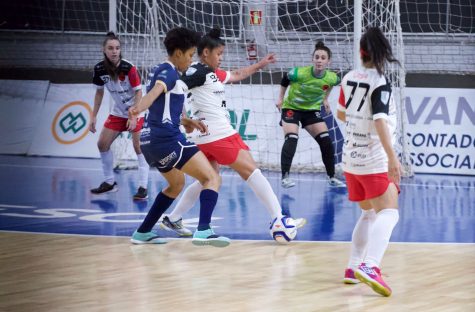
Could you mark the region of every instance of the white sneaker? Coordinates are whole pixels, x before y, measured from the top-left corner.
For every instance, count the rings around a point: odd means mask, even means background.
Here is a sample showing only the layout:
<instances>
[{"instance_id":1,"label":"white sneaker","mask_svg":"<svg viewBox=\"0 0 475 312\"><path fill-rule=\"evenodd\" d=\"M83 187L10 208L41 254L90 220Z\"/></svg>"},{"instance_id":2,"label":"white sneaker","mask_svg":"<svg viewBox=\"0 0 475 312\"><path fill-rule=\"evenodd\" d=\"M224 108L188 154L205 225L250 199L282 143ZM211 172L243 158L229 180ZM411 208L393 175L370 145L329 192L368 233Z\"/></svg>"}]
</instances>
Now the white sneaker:
<instances>
[{"instance_id":1,"label":"white sneaker","mask_svg":"<svg viewBox=\"0 0 475 312\"><path fill-rule=\"evenodd\" d=\"M296 185L294 181L287 177L283 179L282 178L281 185L282 183L282 187L286 188L290 188L295 186Z\"/></svg>"},{"instance_id":2,"label":"white sneaker","mask_svg":"<svg viewBox=\"0 0 475 312\"><path fill-rule=\"evenodd\" d=\"M160 224L160 227L168 231L173 231L180 235L181 236L192 236L193 232L185 227L183 225L182 219L181 217L178 221L172 222L167 215L162 220Z\"/></svg>"},{"instance_id":3,"label":"white sneaker","mask_svg":"<svg viewBox=\"0 0 475 312\"><path fill-rule=\"evenodd\" d=\"M343 182L334 177L330 178L328 178L328 184L332 187L346 187L346 184Z\"/></svg>"},{"instance_id":4,"label":"white sneaker","mask_svg":"<svg viewBox=\"0 0 475 312\"><path fill-rule=\"evenodd\" d=\"M307 222L305 218L298 218L294 219L295 224L297 228L300 228L304 226Z\"/></svg>"}]
</instances>

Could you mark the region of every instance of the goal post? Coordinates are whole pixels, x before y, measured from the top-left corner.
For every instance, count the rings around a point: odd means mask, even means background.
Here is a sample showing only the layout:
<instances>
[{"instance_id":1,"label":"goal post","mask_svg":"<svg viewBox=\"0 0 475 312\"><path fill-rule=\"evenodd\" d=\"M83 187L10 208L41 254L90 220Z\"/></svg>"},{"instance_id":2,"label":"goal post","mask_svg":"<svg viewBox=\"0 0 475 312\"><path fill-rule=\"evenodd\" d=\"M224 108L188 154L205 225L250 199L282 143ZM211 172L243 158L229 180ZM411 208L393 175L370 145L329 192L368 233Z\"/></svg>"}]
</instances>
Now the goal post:
<instances>
[{"instance_id":1,"label":"goal post","mask_svg":"<svg viewBox=\"0 0 475 312\"><path fill-rule=\"evenodd\" d=\"M267 1L241 0L187 0L163 1L141 0L117 0L117 30L123 41L123 54L140 68L143 79L152 66L166 59L166 51L161 43L167 31L180 25L204 33L214 26L221 27L226 46L222 67L225 71L248 66L270 52L276 53L277 61L243 82L226 86L226 96L232 124L250 147L254 157L261 167L276 170L280 170L280 154L284 136L279 123L280 115L275 106L279 92L281 76L292 67L311 65L313 48L317 41L323 41L332 51L333 56L329 68L341 77L359 63L359 39L366 26L377 26L383 29L391 44L396 58L400 59L401 67L389 65L385 73L392 82L395 90L398 110L398 151L405 169L405 175L412 175L412 170L409 158L409 148L405 134L404 89L405 85L404 54L398 0L355 0L304 1L290 0L285 1L271 0ZM324 171L319 145L304 131L300 131L298 145L292 166L292 171ZM334 141L336 159L340 161L343 142L340 126L332 113L325 117ZM338 90L337 86L332 92L330 99L335 113Z\"/></svg>"}]
</instances>

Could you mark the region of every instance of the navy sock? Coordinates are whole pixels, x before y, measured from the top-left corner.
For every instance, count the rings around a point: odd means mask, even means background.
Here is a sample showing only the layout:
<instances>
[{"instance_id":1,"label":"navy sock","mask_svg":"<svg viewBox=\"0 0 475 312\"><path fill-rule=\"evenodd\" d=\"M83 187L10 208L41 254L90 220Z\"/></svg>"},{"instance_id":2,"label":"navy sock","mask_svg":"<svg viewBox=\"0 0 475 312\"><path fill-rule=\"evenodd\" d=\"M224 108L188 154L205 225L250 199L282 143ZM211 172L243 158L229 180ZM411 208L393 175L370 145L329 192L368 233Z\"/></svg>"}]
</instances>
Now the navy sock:
<instances>
[{"instance_id":1,"label":"navy sock","mask_svg":"<svg viewBox=\"0 0 475 312\"><path fill-rule=\"evenodd\" d=\"M144 220L140 226L137 230L137 232L144 233L150 232L157 222L161 216L170 206L173 202L175 198L171 198L160 192L156 197L154 202Z\"/></svg>"},{"instance_id":2,"label":"navy sock","mask_svg":"<svg viewBox=\"0 0 475 312\"><path fill-rule=\"evenodd\" d=\"M210 229L211 218L212 214L217 202L218 197L218 193L212 190L208 189L203 189L200 194L200 214L199 218L198 231L202 231L205 230Z\"/></svg>"}]
</instances>

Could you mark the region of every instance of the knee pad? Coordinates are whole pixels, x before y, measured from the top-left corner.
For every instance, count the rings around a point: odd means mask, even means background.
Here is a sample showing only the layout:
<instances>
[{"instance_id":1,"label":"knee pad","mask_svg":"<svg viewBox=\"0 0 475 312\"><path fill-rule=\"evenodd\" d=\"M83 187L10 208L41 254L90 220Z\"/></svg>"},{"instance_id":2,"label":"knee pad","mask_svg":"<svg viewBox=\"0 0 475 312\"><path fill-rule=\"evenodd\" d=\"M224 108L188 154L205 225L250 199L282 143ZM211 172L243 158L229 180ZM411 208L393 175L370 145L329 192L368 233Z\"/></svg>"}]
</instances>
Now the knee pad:
<instances>
[{"instance_id":1,"label":"knee pad","mask_svg":"<svg viewBox=\"0 0 475 312\"><path fill-rule=\"evenodd\" d=\"M289 140L293 140L298 141L299 136L297 135L299 134L293 133L287 133L285 136L285 141Z\"/></svg>"},{"instance_id":2,"label":"knee pad","mask_svg":"<svg viewBox=\"0 0 475 312\"><path fill-rule=\"evenodd\" d=\"M282 153L285 154L290 155L294 155L297 147L298 139L299 138L298 134L292 133L288 133L285 135L285 139L284 144L282 149Z\"/></svg>"},{"instance_id":3,"label":"knee pad","mask_svg":"<svg viewBox=\"0 0 475 312\"><path fill-rule=\"evenodd\" d=\"M333 147L331 139L328 131L325 131L315 136L315 139L320 146L325 146L325 147L329 145Z\"/></svg>"}]
</instances>

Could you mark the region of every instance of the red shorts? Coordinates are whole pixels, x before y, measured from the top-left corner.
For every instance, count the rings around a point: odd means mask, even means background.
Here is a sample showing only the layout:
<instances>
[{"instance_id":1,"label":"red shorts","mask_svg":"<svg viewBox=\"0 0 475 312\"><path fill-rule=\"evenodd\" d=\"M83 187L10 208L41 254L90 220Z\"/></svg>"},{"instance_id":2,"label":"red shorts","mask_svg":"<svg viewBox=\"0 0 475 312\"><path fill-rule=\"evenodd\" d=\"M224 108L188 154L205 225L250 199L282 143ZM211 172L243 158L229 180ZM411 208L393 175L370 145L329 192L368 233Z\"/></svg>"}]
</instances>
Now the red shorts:
<instances>
[{"instance_id":1,"label":"red shorts","mask_svg":"<svg viewBox=\"0 0 475 312\"><path fill-rule=\"evenodd\" d=\"M199 148L205 155L210 161L215 161L222 165L227 165L231 164L235 162L241 149L248 150L250 149L243 141L240 135L237 133L231 136L212 142L198 145Z\"/></svg>"},{"instance_id":2,"label":"red shorts","mask_svg":"<svg viewBox=\"0 0 475 312\"><path fill-rule=\"evenodd\" d=\"M345 172L345 174L350 201L358 202L378 197L385 193L388 188L390 183L393 183L389 179L387 173L383 173L362 175L357 175ZM396 185L399 193L400 191L399 187L400 186Z\"/></svg>"},{"instance_id":3,"label":"red shorts","mask_svg":"<svg viewBox=\"0 0 475 312\"><path fill-rule=\"evenodd\" d=\"M127 125L126 127L127 121L129 119L125 118L111 115L110 114L104 124L104 128L105 127L112 130L121 132L126 131L127 131ZM144 122L144 117L140 117L139 119L138 117L136 128L131 132L137 132L141 130Z\"/></svg>"}]
</instances>

